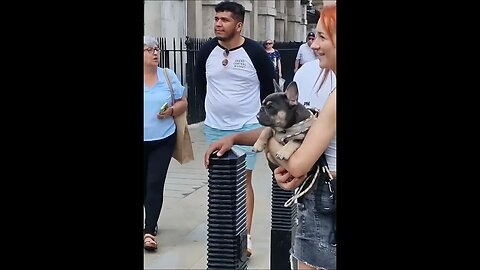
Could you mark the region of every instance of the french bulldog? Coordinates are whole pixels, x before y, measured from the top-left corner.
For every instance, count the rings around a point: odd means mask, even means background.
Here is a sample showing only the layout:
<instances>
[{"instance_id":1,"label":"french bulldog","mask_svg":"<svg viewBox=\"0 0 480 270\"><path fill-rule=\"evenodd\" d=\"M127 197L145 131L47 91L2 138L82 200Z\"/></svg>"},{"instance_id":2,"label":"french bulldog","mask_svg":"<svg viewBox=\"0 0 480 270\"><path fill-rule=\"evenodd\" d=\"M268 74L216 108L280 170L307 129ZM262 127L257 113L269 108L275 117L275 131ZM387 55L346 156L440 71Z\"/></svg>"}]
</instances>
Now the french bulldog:
<instances>
[{"instance_id":1,"label":"french bulldog","mask_svg":"<svg viewBox=\"0 0 480 270\"><path fill-rule=\"evenodd\" d=\"M257 115L257 119L261 125L265 126L260 136L251 149L255 152L265 151L270 162L278 165L277 163L266 148L268 140L273 136L277 141L283 145L282 149L274 155L280 160L288 160L293 153L298 149L315 118L314 113L298 102L298 88L295 80L289 84L284 92L274 79L273 81L276 91L265 98Z\"/></svg>"}]
</instances>

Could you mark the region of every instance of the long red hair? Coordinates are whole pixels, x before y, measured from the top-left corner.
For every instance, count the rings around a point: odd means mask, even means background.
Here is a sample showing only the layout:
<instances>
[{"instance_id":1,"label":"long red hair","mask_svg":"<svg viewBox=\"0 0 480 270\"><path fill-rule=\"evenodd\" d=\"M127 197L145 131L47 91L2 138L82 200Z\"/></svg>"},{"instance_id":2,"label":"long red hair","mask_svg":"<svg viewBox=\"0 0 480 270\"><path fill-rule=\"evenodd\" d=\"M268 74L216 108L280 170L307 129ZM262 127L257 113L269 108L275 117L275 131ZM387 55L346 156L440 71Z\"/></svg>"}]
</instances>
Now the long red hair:
<instances>
[{"instance_id":1,"label":"long red hair","mask_svg":"<svg viewBox=\"0 0 480 270\"><path fill-rule=\"evenodd\" d=\"M332 4L330 4L323 7L320 13L320 16L319 21L322 25L326 35L331 39L333 44L336 48L336 40L332 38L334 37L332 36L336 35L336 3ZM323 73L323 78L317 91L319 90L326 80L327 76L332 72L330 69L326 69Z\"/></svg>"},{"instance_id":2,"label":"long red hair","mask_svg":"<svg viewBox=\"0 0 480 270\"><path fill-rule=\"evenodd\" d=\"M332 41L333 43L333 36L336 35L336 4L330 4L323 7L320 13L320 17L319 20L324 28L326 33L328 36ZM334 41L334 46L336 46L335 42Z\"/></svg>"}]
</instances>

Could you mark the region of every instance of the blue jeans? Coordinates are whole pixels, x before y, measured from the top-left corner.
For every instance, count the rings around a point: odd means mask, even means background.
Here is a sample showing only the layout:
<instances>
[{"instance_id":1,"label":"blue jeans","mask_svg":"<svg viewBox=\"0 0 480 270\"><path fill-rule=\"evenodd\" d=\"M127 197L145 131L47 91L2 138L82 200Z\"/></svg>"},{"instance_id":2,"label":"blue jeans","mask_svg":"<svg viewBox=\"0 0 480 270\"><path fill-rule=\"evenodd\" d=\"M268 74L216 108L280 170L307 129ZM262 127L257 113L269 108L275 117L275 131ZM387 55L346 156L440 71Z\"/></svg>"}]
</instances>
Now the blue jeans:
<instances>
[{"instance_id":1,"label":"blue jeans","mask_svg":"<svg viewBox=\"0 0 480 270\"><path fill-rule=\"evenodd\" d=\"M218 140L223 137L234 133L238 133L243 131L247 131L262 127L260 124L245 124L242 128L234 130L221 130L204 125L204 134L206 139L209 144L213 142ZM252 146L235 145L231 148L240 155L246 152L246 170L252 170L255 168L256 158L257 153L252 151Z\"/></svg>"},{"instance_id":2,"label":"blue jeans","mask_svg":"<svg viewBox=\"0 0 480 270\"><path fill-rule=\"evenodd\" d=\"M313 187L304 195L298 199L297 208L297 226L294 240L292 244L291 255L299 261L311 266L317 267L323 267L329 270L336 270L336 238L335 240L336 229L335 225L336 219L336 212L330 213L324 213L319 210L320 206L330 202L332 193L331 193L328 185L322 180L317 180Z\"/></svg>"}]
</instances>

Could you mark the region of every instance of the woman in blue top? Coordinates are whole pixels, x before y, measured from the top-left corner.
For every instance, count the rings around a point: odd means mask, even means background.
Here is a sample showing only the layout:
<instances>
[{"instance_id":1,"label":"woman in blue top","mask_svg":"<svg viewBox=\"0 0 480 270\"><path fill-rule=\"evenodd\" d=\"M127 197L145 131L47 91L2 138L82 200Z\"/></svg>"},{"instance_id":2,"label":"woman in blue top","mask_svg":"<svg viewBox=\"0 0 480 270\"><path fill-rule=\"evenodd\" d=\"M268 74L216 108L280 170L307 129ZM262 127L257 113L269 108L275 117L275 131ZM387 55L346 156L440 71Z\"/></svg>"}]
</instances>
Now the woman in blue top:
<instances>
[{"instance_id":1,"label":"woman in blue top","mask_svg":"<svg viewBox=\"0 0 480 270\"><path fill-rule=\"evenodd\" d=\"M185 111L187 107L187 101L184 95L184 89L173 70L167 69L173 89L174 97L174 104L172 104L172 95L164 74L163 69L159 67L159 60L160 54L158 43L156 39L148 36L144 36L144 202L145 212L144 235L144 247L146 250L153 251L157 249L157 243L155 237L157 233L157 224L160 214L163 202L163 194L167 171L172 157L176 140L176 128L173 116L179 115Z\"/></svg>"},{"instance_id":2,"label":"woman in blue top","mask_svg":"<svg viewBox=\"0 0 480 270\"><path fill-rule=\"evenodd\" d=\"M280 78L282 78L282 74L281 57L279 51L273 48L273 42L271 39L267 39L264 43L264 47L266 51L272 62L275 72L275 79L278 84Z\"/></svg>"}]
</instances>

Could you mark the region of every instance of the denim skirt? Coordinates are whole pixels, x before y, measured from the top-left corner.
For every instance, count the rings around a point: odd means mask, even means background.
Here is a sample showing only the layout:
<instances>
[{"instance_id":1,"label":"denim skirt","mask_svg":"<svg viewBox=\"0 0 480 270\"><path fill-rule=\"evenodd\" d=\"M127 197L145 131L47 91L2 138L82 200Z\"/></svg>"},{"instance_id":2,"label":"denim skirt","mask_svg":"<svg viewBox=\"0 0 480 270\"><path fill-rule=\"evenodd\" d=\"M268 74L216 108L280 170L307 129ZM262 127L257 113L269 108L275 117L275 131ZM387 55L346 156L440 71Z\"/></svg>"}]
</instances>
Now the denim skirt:
<instances>
[{"instance_id":1,"label":"denim skirt","mask_svg":"<svg viewBox=\"0 0 480 270\"><path fill-rule=\"evenodd\" d=\"M304 195L298 199L297 208L297 220L295 236L292 245L291 254L295 259L308 265L320 269L324 268L330 270L336 269L336 210L330 211L321 210L328 206L334 206L330 209L335 209L334 205L333 194L328 184L321 180L317 180L317 183Z\"/></svg>"}]
</instances>

